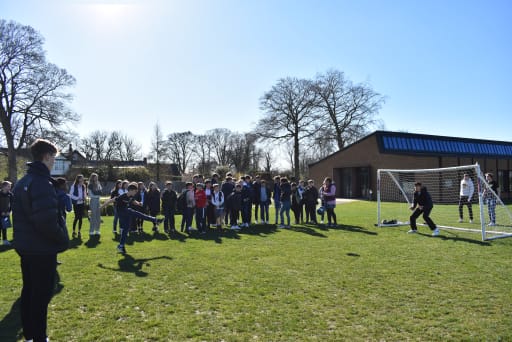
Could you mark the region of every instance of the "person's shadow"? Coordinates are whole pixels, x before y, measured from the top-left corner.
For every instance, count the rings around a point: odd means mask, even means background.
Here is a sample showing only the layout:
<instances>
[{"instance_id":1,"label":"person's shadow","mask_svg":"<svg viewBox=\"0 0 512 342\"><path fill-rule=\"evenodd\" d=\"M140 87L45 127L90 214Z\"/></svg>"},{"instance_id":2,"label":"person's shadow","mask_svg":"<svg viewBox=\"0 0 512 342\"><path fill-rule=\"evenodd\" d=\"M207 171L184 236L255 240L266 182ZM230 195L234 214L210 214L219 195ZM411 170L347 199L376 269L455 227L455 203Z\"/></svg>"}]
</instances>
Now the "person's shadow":
<instances>
[{"instance_id":1,"label":"person's shadow","mask_svg":"<svg viewBox=\"0 0 512 342\"><path fill-rule=\"evenodd\" d=\"M0 322L0 341L10 342L14 342L18 341L22 339L21 318L20 306L21 301L21 297L18 297L11 307L10 311L3 318Z\"/></svg>"},{"instance_id":2,"label":"person's shadow","mask_svg":"<svg viewBox=\"0 0 512 342\"><path fill-rule=\"evenodd\" d=\"M23 336L21 320L21 297L18 297L12 305L10 311L0 321L0 341L5 342L15 342L23 339ZM57 270L54 291L54 296L61 292L64 286L60 282L60 276Z\"/></svg>"},{"instance_id":3,"label":"person's shadow","mask_svg":"<svg viewBox=\"0 0 512 342\"><path fill-rule=\"evenodd\" d=\"M100 263L98 265L99 268L110 270L121 272L128 272L133 274L139 277L145 277L149 274L143 270L143 267L149 267L150 265L149 261L153 260L162 259L172 260L172 258L167 256L139 259L134 259L130 254L125 254L123 259L120 259L118 262L119 268L114 268L106 266Z\"/></svg>"}]
</instances>

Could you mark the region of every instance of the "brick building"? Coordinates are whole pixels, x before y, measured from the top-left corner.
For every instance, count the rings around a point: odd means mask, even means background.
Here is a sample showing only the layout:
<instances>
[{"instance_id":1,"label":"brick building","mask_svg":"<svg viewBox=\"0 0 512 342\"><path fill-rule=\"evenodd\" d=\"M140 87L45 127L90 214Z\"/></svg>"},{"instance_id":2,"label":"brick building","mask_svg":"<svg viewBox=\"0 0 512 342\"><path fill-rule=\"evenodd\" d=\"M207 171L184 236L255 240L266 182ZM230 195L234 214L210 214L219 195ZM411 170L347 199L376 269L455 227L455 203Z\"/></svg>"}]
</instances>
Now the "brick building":
<instances>
[{"instance_id":1,"label":"brick building","mask_svg":"<svg viewBox=\"0 0 512 342\"><path fill-rule=\"evenodd\" d=\"M319 186L325 177L331 177L337 186L337 196L347 198L376 198L376 175L378 169L422 169L448 167L479 163L482 172L492 172L499 183L502 200L512 200L512 142L508 142L487 140L418 134L384 131L376 131L371 134L335 153L327 157L309 165L309 175Z\"/></svg>"}]
</instances>

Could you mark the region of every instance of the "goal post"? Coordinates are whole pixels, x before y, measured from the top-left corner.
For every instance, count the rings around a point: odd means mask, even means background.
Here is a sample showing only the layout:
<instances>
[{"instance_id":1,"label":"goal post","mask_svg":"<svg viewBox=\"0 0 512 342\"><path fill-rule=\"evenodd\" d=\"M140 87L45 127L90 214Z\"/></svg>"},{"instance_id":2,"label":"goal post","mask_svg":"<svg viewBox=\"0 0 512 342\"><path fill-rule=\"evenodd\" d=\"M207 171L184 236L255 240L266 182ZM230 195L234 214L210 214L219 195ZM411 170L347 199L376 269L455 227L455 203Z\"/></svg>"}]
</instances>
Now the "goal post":
<instances>
[{"instance_id":1,"label":"goal post","mask_svg":"<svg viewBox=\"0 0 512 342\"><path fill-rule=\"evenodd\" d=\"M412 211L408 208L413 204L414 184L418 182L425 186L432 197L434 204L434 208L430 216L439 228L475 232L481 233L482 240L488 240L506 237L512 237L512 213L488 184L483 175L478 164L471 165L431 169L378 169L377 174L377 227L394 227L404 225L409 225L409 218ZM471 195L461 200L461 186L465 187L464 194ZM465 181L461 184L465 174L468 175ZM490 218L494 213L494 223ZM420 217L418 224L422 222Z\"/></svg>"}]
</instances>

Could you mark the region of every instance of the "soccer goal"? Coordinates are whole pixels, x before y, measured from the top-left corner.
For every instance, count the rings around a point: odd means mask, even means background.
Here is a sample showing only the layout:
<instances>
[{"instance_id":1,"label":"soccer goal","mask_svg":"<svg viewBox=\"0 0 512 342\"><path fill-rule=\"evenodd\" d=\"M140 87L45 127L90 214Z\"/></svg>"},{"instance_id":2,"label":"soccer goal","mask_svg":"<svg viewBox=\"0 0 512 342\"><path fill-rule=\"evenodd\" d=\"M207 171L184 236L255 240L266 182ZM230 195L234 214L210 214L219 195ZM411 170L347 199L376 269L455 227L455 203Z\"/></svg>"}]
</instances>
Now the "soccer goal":
<instances>
[{"instance_id":1,"label":"soccer goal","mask_svg":"<svg viewBox=\"0 0 512 342\"><path fill-rule=\"evenodd\" d=\"M414 186L415 182L421 182L432 196L434 207L430 216L440 229L447 229L480 232L483 240L488 240L506 237L512 237L512 213L495 192L490 188L483 175L478 164L472 165L432 169L413 169L409 170L393 169L378 169L377 174L377 226L386 227L408 225L411 212L409 208L413 203ZM464 173L468 175L474 188L470 204L466 201L462 201L462 208L459 204L461 181L464 177ZM495 215L494 224L490 219L494 207ZM421 216L417 219L420 226L423 222ZM471 207L472 217L468 211ZM467 180L463 186L467 186Z\"/></svg>"}]
</instances>

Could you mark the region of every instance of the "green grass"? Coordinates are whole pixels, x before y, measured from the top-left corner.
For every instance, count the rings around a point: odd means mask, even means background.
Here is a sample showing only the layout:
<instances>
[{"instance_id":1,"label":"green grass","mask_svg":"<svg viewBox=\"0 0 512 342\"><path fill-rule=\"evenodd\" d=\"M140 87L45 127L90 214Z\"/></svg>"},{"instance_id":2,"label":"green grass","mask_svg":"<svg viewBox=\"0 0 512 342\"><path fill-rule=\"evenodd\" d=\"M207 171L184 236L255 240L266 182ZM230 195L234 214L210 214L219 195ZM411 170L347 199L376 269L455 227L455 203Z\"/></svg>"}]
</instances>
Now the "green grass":
<instances>
[{"instance_id":1,"label":"green grass","mask_svg":"<svg viewBox=\"0 0 512 342\"><path fill-rule=\"evenodd\" d=\"M212 232L204 237L190 238L184 235L171 239L162 234L146 234L127 244L128 253L125 257L115 253L116 243L111 234L111 217L105 217L100 241L73 240L71 249L58 257L64 263L58 267L60 282L49 309L49 334L53 341L374 341L512 340L512 238L481 243L479 234L442 231L440 238L432 238L427 228L420 227L420 235L405 234L409 227L375 228L376 208L374 202L353 202L336 207L340 227L331 229L302 225L286 230L267 226L256 226L238 233L227 232L220 236ZM18 306L21 283L18 257L13 249L0 249L1 290L0 295L0 341L14 341L21 338ZM150 230L150 223L145 224L146 231Z\"/></svg>"}]
</instances>

